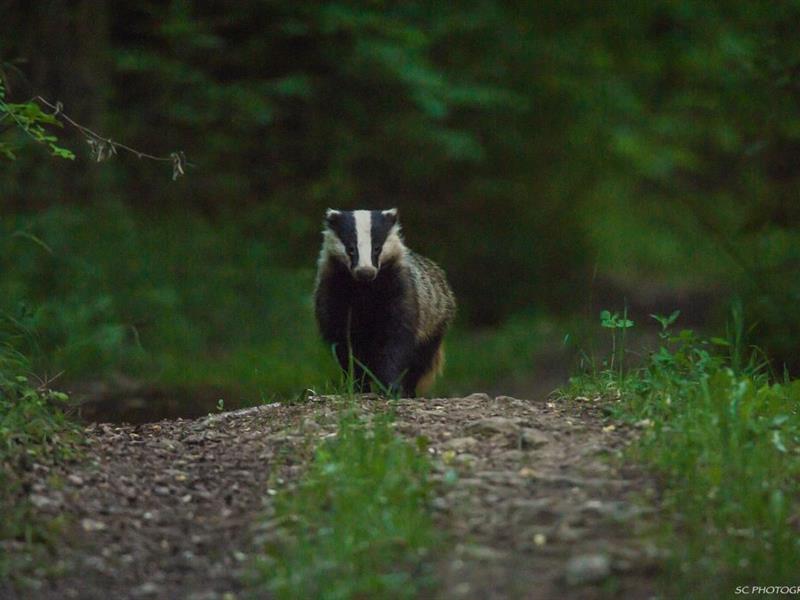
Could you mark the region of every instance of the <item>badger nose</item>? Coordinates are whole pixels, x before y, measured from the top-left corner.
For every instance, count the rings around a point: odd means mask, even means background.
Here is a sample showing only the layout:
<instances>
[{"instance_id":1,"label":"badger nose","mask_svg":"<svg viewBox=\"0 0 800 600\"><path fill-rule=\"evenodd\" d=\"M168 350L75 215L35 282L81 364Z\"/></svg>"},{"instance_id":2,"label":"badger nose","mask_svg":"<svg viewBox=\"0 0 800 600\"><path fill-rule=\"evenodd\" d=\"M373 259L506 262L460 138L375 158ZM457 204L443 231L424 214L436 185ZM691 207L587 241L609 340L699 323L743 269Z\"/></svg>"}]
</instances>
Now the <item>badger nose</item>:
<instances>
[{"instance_id":1,"label":"badger nose","mask_svg":"<svg viewBox=\"0 0 800 600\"><path fill-rule=\"evenodd\" d=\"M358 266L354 271L354 276L357 280L362 281L370 281L374 280L377 275L377 269L371 266Z\"/></svg>"}]
</instances>

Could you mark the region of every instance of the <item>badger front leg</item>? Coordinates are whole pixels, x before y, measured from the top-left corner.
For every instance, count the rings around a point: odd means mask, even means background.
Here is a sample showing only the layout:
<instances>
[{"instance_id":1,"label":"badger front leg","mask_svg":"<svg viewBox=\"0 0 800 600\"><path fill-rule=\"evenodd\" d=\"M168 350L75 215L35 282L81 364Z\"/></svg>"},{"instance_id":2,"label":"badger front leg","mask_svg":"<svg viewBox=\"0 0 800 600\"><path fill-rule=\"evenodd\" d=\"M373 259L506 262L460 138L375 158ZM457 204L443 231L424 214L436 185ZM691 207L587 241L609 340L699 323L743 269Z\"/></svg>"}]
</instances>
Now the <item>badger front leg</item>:
<instances>
[{"instance_id":1,"label":"badger front leg","mask_svg":"<svg viewBox=\"0 0 800 600\"><path fill-rule=\"evenodd\" d=\"M414 390L408 390L404 384L404 380L410 368L415 345L415 341L412 332L395 332L388 339L376 357L373 374L389 395L403 393L413 396Z\"/></svg>"}]
</instances>

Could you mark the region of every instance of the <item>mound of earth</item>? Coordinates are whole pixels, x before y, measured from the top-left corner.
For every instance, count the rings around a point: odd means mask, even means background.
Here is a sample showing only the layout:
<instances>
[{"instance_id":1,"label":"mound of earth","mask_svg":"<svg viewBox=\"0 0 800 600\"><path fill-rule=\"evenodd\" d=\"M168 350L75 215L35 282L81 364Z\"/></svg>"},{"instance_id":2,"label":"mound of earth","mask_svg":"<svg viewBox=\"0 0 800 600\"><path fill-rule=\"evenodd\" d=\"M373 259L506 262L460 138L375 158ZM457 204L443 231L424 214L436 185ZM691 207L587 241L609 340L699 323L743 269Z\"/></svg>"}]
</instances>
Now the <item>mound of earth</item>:
<instances>
[{"instance_id":1,"label":"mound of earth","mask_svg":"<svg viewBox=\"0 0 800 600\"><path fill-rule=\"evenodd\" d=\"M590 402L552 403L475 394L462 398L400 400L395 403L397 432L412 439L423 435L429 442L436 493L433 502L436 523L452 542L450 554L437 558L441 597L472 599L501 598L647 598L653 595L659 552L646 540L653 516L640 507L654 504L654 483L636 468L619 467L618 455L636 432L607 422L598 406ZM295 405L272 404L190 420L172 420L134 426L97 424L88 426L86 458L75 465L52 467L36 464L29 475L30 501L44 515L65 515L69 530L52 558L57 568L41 574L35 589L21 592L0 589L11 598L152 599L231 600L242 596L242 578L259 526L277 487L300 478L318 440L336 433L336 400L323 396ZM384 410L386 401L366 396L359 400L365 412Z\"/></svg>"}]
</instances>

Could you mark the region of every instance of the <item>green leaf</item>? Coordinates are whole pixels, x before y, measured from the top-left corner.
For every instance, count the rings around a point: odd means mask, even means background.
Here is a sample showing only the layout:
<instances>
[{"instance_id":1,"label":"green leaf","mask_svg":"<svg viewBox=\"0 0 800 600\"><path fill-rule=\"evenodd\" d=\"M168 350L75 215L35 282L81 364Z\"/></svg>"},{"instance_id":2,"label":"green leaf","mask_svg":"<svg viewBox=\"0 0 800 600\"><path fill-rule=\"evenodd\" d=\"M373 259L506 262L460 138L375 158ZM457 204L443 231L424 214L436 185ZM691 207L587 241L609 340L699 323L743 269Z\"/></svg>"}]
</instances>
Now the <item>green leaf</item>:
<instances>
[{"instance_id":1,"label":"green leaf","mask_svg":"<svg viewBox=\"0 0 800 600\"><path fill-rule=\"evenodd\" d=\"M774 430L772 433L772 444L778 451L782 453L786 453L788 451L784 445L782 439L780 430Z\"/></svg>"},{"instance_id":2,"label":"green leaf","mask_svg":"<svg viewBox=\"0 0 800 600\"><path fill-rule=\"evenodd\" d=\"M772 427L779 427L789 420L790 416L783 414L774 417L769 425Z\"/></svg>"}]
</instances>

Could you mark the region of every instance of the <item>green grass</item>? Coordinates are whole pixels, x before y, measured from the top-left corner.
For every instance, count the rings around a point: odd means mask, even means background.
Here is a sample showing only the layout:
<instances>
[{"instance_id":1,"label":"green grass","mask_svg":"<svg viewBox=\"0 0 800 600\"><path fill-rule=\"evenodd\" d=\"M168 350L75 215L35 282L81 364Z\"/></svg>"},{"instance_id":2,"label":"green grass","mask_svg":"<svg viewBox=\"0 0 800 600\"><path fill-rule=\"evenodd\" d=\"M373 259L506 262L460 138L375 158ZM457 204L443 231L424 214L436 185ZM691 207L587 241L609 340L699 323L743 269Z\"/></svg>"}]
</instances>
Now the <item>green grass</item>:
<instances>
[{"instance_id":1,"label":"green grass","mask_svg":"<svg viewBox=\"0 0 800 600\"><path fill-rule=\"evenodd\" d=\"M24 487L24 478L34 463L47 464L74 458L78 452L79 434L76 425L64 415L67 399L64 394L49 390L46 385L34 385L29 382L29 362L17 348L25 341L26 335L14 321L0 315L0 516L0 582L11 582L22 587L33 570L46 566L45 548L56 539L61 523L59 518L46 520L34 514Z\"/></svg>"},{"instance_id":2,"label":"green grass","mask_svg":"<svg viewBox=\"0 0 800 600\"><path fill-rule=\"evenodd\" d=\"M306 598L342 599L353 598L414 598L434 583L429 568L431 554L437 543L428 508L429 487L428 476L429 468L424 439L413 445L394 434L391 414L387 412L367 417L346 401L340 409L337 437L319 444L307 472L296 487L281 493L277 498L274 519L282 525L257 562L254 586L258 594L268 591L276 597L285 599Z\"/></svg>"},{"instance_id":3,"label":"green grass","mask_svg":"<svg viewBox=\"0 0 800 600\"><path fill-rule=\"evenodd\" d=\"M673 334L669 322L662 329L662 344L643 367L622 374L618 368L602 368L573 379L564 392L565 397L601 395L610 400L615 416L645 425L644 433L629 455L653 470L661 481L667 526L662 543L672 552L664 582L668 597L716 598L732 596L736 585L795 585L800 552L797 522L800 518L800 381L771 382L760 352L749 352L743 343L744 333L738 311L727 338L702 339L689 330Z\"/></svg>"}]
</instances>

